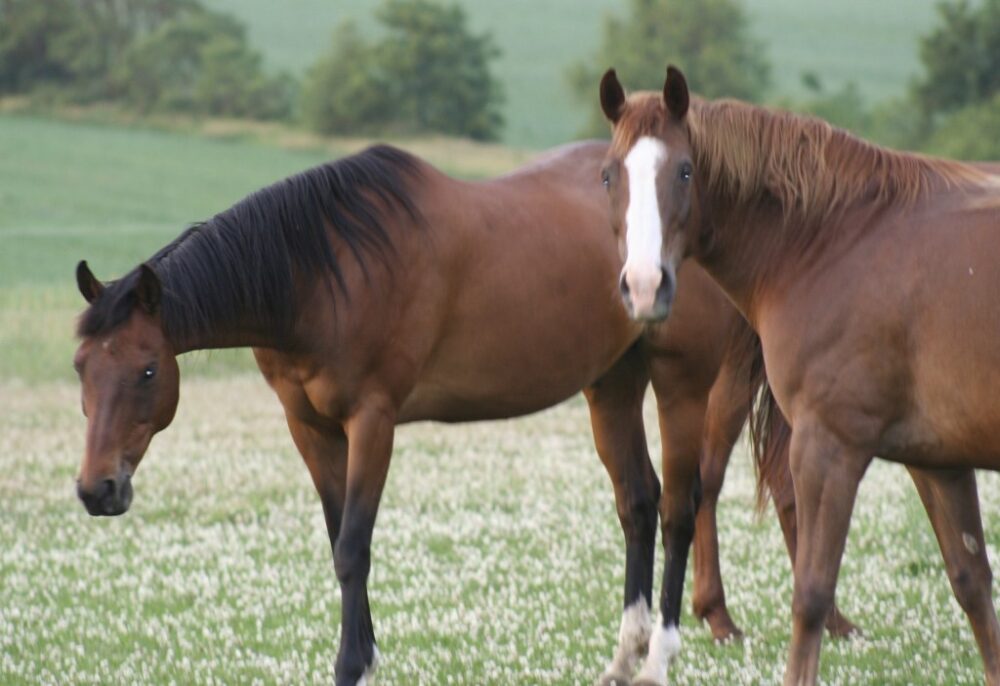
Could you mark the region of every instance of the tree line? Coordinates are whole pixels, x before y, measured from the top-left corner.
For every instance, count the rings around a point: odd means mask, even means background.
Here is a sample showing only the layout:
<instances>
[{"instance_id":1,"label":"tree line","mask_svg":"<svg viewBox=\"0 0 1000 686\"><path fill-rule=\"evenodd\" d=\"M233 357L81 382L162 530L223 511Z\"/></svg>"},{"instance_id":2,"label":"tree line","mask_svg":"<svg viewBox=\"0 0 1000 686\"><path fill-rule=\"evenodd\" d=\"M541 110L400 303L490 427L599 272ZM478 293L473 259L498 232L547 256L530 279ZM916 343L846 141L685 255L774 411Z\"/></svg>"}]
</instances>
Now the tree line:
<instances>
[{"instance_id":1,"label":"tree line","mask_svg":"<svg viewBox=\"0 0 1000 686\"><path fill-rule=\"evenodd\" d=\"M327 50L299 81L286 73L267 73L261 54L249 43L245 27L234 17L208 9L198 0L0 0L0 95L23 94L43 104L113 102L140 113L174 113L299 121L324 134L354 135L438 133L484 140L497 139L502 131L503 91L492 69L500 53L491 35L471 32L463 8L443 0L382 0L375 10L380 39L367 41L353 23L345 22L335 29ZM868 138L899 148L923 150L964 159L1000 159L1000 0L954 0L940 3L938 25L920 41L921 73L902 98L869 106L853 82L828 92L817 74L802 74L809 97L777 104L816 114ZM607 135L607 128L596 107L595 86L604 67L614 64L635 88L660 88L665 63L679 64L704 96L766 101L770 93L770 69L763 46L753 36L740 0L629 0L626 14L605 18L601 43L594 54L570 67L564 75L573 91L592 114L584 135Z\"/></svg>"}]
</instances>

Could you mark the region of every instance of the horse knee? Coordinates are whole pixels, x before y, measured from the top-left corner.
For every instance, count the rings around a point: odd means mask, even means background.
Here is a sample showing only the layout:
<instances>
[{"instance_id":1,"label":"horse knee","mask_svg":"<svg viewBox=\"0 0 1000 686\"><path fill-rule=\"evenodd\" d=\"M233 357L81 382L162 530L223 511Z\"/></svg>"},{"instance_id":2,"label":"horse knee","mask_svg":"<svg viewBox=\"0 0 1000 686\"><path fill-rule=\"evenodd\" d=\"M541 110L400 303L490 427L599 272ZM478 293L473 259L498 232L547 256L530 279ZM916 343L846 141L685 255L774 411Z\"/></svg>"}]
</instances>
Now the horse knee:
<instances>
[{"instance_id":1,"label":"horse knee","mask_svg":"<svg viewBox=\"0 0 1000 686\"><path fill-rule=\"evenodd\" d=\"M655 536L658 515L659 487L658 483L654 482L652 488L647 488L624 499L618 505L618 514L625 536L627 540L646 540Z\"/></svg>"},{"instance_id":2,"label":"horse knee","mask_svg":"<svg viewBox=\"0 0 1000 686\"><path fill-rule=\"evenodd\" d=\"M809 586L804 588L796 590L793 597L792 610L794 618L808 629L817 630L822 630L834 601L834 593L832 589L821 588L814 586Z\"/></svg>"},{"instance_id":3,"label":"horse knee","mask_svg":"<svg viewBox=\"0 0 1000 686\"><path fill-rule=\"evenodd\" d=\"M664 508L661 514L661 528L664 541L675 538L682 541L689 541L693 538L695 526L696 508L695 501L699 498L693 498L691 502L687 503L680 507Z\"/></svg>"},{"instance_id":4,"label":"horse knee","mask_svg":"<svg viewBox=\"0 0 1000 686\"><path fill-rule=\"evenodd\" d=\"M334 566L337 577L341 584L347 584L353 580L366 578L370 569L370 546L347 540L339 540L334 549Z\"/></svg>"}]
</instances>

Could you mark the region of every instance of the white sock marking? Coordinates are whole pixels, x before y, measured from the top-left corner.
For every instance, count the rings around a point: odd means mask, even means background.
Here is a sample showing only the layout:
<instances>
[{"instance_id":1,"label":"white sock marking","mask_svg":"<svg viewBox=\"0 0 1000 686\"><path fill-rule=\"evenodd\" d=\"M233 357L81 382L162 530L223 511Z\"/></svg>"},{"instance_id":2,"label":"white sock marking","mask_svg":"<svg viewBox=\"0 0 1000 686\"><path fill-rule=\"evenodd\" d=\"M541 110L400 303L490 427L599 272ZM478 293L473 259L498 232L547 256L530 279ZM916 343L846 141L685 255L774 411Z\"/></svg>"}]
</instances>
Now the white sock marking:
<instances>
[{"instance_id":1,"label":"white sock marking","mask_svg":"<svg viewBox=\"0 0 1000 686\"><path fill-rule=\"evenodd\" d=\"M636 680L644 679L657 684L665 684L667 672L670 662L679 654L681 647L681 640L678 628L674 625L665 628L662 624L657 624L649 643L649 654Z\"/></svg>"},{"instance_id":2,"label":"white sock marking","mask_svg":"<svg viewBox=\"0 0 1000 686\"><path fill-rule=\"evenodd\" d=\"M605 670L605 675L630 678L649 640L652 630L652 624L649 604L641 594L638 599L624 610L620 627L618 643L614 657Z\"/></svg>"}]
</instances>

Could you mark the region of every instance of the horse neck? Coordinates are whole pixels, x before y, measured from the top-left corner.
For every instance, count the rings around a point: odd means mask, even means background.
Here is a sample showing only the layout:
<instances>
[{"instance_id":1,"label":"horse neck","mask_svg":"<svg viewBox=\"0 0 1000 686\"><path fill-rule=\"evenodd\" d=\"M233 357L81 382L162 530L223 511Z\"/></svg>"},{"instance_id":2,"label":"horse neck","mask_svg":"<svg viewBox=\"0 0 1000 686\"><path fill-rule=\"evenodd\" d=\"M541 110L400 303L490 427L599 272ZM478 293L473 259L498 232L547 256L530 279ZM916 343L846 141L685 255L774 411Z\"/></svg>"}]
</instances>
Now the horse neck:
<instances>
[{"instance_id":1,"label":"horse neck","mask_svg":"<svg viewBox=\"0 0 1000 686\"><path fill-rule=\"evenodd\" d=\"M197 294L197 290L171 288L169 277L163 281L164 300L161 318L164 332L177 354L199 350L251 347L258 348L288 349L294 346L292 327L289 323L280 321L277 315L258 312L247 306L224 307L206 307L204 295ZM278 312L286 310L295 311L299 293L293 293L291 300L274 308Z\"/></svg>"},{"instance_id":2,"label":"horse neck","mask_svg":"<svg viewBox=\"0 0 1000 686\"><path fill-rule=\"evenodd\" d=\"M775 245L775 236L768 229L776 229L781 219L780 211L764 206L745 208L730 205L708 193L702 197L702 234L696 238L693 256L723 289L748 320L752 322L759 294L771 285L780 272Z\"/></svg>"}]
</instances>

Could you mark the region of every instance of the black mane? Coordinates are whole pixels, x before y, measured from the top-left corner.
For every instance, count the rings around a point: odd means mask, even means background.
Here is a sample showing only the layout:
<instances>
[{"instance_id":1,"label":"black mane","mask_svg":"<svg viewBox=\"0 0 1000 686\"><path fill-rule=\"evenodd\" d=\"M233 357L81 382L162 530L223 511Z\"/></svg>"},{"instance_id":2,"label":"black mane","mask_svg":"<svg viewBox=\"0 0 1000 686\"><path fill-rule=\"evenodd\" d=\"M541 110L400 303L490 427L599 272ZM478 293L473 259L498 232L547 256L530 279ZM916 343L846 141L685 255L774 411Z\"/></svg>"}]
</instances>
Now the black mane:
<instances>
[{"instance_id":1,"label":"black mane","mask_svg":"<svg viewBox=\"0 0 1000 686\"><path fill-rule=\"evenodd\" d=\"M342 271L329 239L328 230L338 237L363 267L370 253L385 261L393 250L392 237L383 225L387 211L400 208L418 223L422 222L407 185L419 172L419 160L405 152L389 146L375 146L355 155L302 172L256 192L207 221L192 226L147 261L162 283L161 316L167 337L174 341L190 341L235 320L262 322L287 330L295 320L295 280L332 274L342 292L347 293ZM79 320L78 335L88 337L106 332L127 321L136 303L134 289L140 275L138 266L124 277L108 284Z\"/></svg>"}]
</instances>

